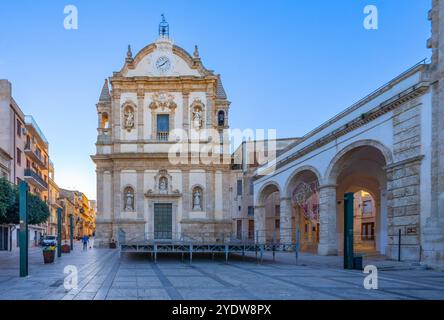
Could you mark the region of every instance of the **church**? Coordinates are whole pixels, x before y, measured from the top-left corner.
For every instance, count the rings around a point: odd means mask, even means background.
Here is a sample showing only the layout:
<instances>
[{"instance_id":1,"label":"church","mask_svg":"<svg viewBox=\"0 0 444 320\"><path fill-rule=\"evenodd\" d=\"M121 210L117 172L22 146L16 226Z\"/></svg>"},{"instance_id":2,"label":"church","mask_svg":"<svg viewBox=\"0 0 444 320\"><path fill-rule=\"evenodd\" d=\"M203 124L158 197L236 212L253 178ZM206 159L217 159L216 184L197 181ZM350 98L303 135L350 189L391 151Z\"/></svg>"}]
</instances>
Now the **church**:
<instances>
[{"instance_id":1,"label":"church","mask_svg":"<svg viewBox=\"0 0 444 320\"><path fill-rule=\"evenodd\" d=\"M222 238L231 231L231 224L229 203L230 155L227 149L222 147L224 133L228 127L229 102L219 75L205 68L200 58L197 45L192 55L173 43L169 35L169 26L164 17L159 26L159 39L143 48L134 58L130 46L123 67L105 82L97 105L98 119L98 133L96 145L96 154L91 157L96 165L98 213L96 235L96 244L104 246L119 239L156 240L179 240L203 238L214 241Z\"/></svg>"},{"instance_id":2,"label":"church","mask_svg":"<svg viewBox=\"0 0 444 320\"><path fill-rule=\"evenodd\" d=\"M302 251L320 255L344 255L345 251L384 256L389 259L415 262L442 269L444 265L444 191L444 126L443 89L444 3L434 0L429 15L432 27L432 36L427 42L433 58L422 60L302 137L274 140L274 146L267 145L267 153L273 152L272 162L256 163L258 148L248 149L261 141L245 142L230 156L229 113L230 105L219 75L203 67L197 46L192 55L174 44L169 36L169 24L163 19L159 26L159 39L144 48L134 57L129 46L124 66L105 82L97 105L98 131L96 155L92 156L97 168L97 205L96 240L101 246L113 241L124 242L154 240L210 242L247 241L263 244L297 244Z\"/></svg>"}]
</instances>

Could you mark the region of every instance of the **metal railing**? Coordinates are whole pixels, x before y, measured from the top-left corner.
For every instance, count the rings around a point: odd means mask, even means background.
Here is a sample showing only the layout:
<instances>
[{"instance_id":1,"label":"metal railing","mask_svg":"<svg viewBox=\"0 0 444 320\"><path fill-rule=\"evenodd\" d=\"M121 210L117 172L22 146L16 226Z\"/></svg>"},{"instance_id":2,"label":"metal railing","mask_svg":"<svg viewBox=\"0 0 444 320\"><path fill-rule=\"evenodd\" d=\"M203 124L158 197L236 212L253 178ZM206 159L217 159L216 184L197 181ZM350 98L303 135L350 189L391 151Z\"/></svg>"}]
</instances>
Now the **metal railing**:
<instances>
[{"instance_id":1,"label":"metal railing","mask_svg":"<svg viewBox=\"0 0 444 320\"><path fill-rule=\"evenodd\" d=\"M158 132L157 135L157 139L160 141L168 141L169 139L169 132Z\"/></svg>"},{"instance_id":2,"label":"metal railing","mask_svg":"<svg viewBox=\"0 0 444 320\"><path fill-rule=\"evenodd\" d=\"M32 178L38 182L39 184L45 188L48 188L48 184L36 173L31 169L25 169L24 174L25 178Z\"/></svg>"},{"instance_id":3,"label":"metal railing","mask_svg":"<svg viewBox=\"0 0 444 320\"><path fill-rule=\"evenodd\" d=\"M47 167L48 163L44 158L41 153L36 148L32 148L31 144L30 143L26 143L24 150L24 151L28 153L32 153L32 157L33 155L34 159L37 159L43 167Z\"/></svg>"}]
</instances>

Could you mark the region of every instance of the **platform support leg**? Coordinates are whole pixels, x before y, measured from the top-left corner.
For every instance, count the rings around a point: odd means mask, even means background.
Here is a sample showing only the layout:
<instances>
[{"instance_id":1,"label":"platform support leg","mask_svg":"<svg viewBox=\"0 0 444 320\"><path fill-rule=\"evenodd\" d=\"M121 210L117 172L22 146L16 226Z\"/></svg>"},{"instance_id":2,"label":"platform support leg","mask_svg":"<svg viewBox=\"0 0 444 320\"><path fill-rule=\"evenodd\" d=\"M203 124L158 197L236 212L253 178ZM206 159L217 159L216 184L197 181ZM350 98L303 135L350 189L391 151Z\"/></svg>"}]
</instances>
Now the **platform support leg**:
<instances>
[{"instance_id":1,"label":"platform support leg","mask_svg":"<svg viewBox=\"0 0 444 320\"><path fill-rule=\"evenodd\" d=\"M157 263L157 246L155 243L154 248L154 263Z\"/></svg>"},{"instance_id":2,"label":"platform support leg","mask_svg":"<svg viewBox=\"0 0 444 320\"><path fill-rule=\"evenodd\" d=\"M225 257L226 263L228 263L229 249L228 245L225 245Z\"/></svg>"},{"instance_id":3,"label":"platform support leg","mask_svg":"<svg viewBox=\"0 0 444 320\"><path fill-rule=\"evenodd\" d=\"M264 262L263 261L264 246L265 245L260 245L260 263Z\"/></svg>"},{"instance_id":4,"label":"platform support leg","mask_svg":"<svg viewBox=\"0 0 444 320\"><path fill-rule=\"evenodd\" d=\"M189 247L190 260L190 264L192 264L193 256L193 248L191 244Z\"/></svg>"}]
</instances>

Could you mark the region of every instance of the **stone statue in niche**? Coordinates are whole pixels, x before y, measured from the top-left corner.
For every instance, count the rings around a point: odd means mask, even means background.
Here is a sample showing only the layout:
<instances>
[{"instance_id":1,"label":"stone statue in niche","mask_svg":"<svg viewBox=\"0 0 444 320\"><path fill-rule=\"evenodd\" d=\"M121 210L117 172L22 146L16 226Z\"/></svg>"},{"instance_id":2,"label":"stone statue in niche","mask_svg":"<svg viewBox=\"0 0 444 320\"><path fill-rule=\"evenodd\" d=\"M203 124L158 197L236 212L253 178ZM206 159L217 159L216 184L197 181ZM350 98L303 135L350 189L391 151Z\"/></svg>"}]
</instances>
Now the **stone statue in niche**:
<instances>
[{"instance_id":1,"label":"stone statue in niche","mask_svg":"<svg viewBox=\"0 0 444 320\"><path fill-rule=\"evenodd\" d=\"M130 212L134 212L134 192L130 189L128 188L125 195L125 211Z\"/></svg>"},{"instance_id":2,"label":"stone statue in niche","mask_svg":"<svg viewBox=\"0 0 444 320\"><path fill-rule=\"evenodd\" d=\"M168 183L167 179L168 178L162 177L159 182L159 193L163 194L167 193L168 189Z\"/></svg>"},{"instance_id":3,"label":"stone statue in niche","mask_svg":"<svg viewBox=\"0 0 444 320\"><path fill-rule=\"evenodd\" d=\"M201 194L200 189L196 189L194 192L193 197L193 210L198 211L202 211L201 198Z\"/></svg>"},{"instance_id":4,"label":"stone statue in niche","mask_svg":"<svg viewBox=\"0 0 444 320\"><path fill-rule=\"evenodd\" d=\"M202 127L202 113L200 109L198 108L196 108L193 113L193 127L196 129L201 129Z\"/></svg>"},{"instance_id":5,"label":"stone statue in niche","mask_svg":"<svg viewBox=\"0 0 444 320\"><path fill-rule=\"evenodd\" d=\"M124 115L124 123L125 129L130 130L132 130L133 129L135 124L134 117L134 111L131 107L127 107L125 110Z\"/></svg>"}]
</instances>

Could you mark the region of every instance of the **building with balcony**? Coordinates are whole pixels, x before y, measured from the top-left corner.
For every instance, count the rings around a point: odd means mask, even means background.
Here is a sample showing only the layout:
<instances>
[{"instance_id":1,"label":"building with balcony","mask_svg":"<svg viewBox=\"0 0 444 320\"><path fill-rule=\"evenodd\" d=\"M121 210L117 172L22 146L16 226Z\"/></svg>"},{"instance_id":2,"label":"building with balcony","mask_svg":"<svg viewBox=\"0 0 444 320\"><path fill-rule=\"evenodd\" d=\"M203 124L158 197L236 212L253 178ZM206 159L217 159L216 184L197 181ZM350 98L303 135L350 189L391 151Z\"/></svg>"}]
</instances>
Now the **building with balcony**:
<instances>
[{"instance_id":1,"label":"building with balcony","mask_svg":"<svg viewBox=\"0 0 444 320\"><path fill-rule=\"evenodd\" d=\"M50 171L49 150L49 143L41 130L32 116L26 116L12 96L12 84L7 80L0 80L0 177L5 178L12 184L18 185L20 181L25 181L28 183L30 192L39 196L43 201L48 202L50 188L49 169ZM4 225L0 227L0 232L9 234L6 241L4 241L1 250L11 249L18 246L18 226L12 225ZM49 231L47 224L29 226L29 237L30 245L38 245L40 238Z\"/></svg>"},{"instance_id":2,"label":"building with balcony","mask_svg":"<svg viewBox=\"0 0 444 320\"><path fill-rule=\"evenodd\" d=\"M71 215L73 218L73 237L78 239L85 235L91 236L95 231L95 223L96 215L95 202L88 199L82 192L64 189L60 189L60 194L59 203L63 209L64 215L62 227L62 239L65 240L69 239L70 219Z\"/></svg>"}]
</instances>

